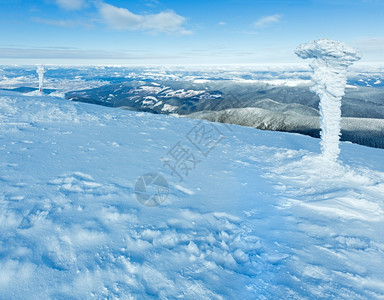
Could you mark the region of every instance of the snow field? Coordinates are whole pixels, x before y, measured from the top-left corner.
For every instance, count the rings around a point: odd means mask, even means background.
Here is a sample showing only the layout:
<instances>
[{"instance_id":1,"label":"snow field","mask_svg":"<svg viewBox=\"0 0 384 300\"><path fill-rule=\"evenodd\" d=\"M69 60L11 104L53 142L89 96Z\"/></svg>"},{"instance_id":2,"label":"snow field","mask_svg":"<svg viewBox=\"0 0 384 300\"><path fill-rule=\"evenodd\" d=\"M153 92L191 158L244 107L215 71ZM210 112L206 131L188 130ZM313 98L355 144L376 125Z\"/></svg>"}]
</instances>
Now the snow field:
<instances>
[{"instance_id":1,"label":"snow field","mask_svg":"<svg viewBox=\"0 0 384 300\"><path fill-rule=\"evenodd\" d=\"M379 299L384 296L384 241L382 235L383 224L384 164L381 150L345 143L341 144L341 164L326 165L320 161L318 140L294 134L261 131L250 128L215 124L224 134L224 139L206 156L193 152L200 161L182 182L163 164L162 158L177 142L186 143L186 134L200 121L126 111L66 101L60 98L29 96L8 92L0 93L0 299L36 298L187 299L269 299L276 298L309 299L318 298ZM169 195L162 205L151 208L143 206L136 200L134 188L137 178L148 172L162 173L169 183Z\"/></svg>"}]
</instances>

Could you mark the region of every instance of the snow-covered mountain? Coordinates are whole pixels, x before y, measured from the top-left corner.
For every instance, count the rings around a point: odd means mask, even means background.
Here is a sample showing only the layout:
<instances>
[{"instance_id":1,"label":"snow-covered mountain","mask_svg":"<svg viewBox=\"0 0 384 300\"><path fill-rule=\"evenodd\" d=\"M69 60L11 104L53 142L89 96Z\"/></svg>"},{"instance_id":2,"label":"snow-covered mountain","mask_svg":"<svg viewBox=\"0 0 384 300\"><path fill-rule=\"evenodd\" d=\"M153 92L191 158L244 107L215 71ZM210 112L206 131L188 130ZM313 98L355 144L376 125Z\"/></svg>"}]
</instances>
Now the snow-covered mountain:
<instances>
[{"instance_id":1,"label":"snow-covered mountain","mask_svg":"<svg viewBox=\"0 0 384 300\"><path fill-rule=\"evenodd\" d=\"M341 143L340 165L330 165L320 159L318 139L296 134L264 131L243 127L168 116L134 112L70 101L61 98L0 91L0 299L41 298L63 299L96 298L155 299L330 299L380 299L384 297L384 238L382 234L384 223L384 171L383 150L347 143ZM148 199L159 206L146 206Z\"/></svg>"},{"instance_id":2,"label":"snow-covered mountain","mask_svg":"<svg viewBox=\"0 0 384 300\"><path fill-rule=\"evenodd\" d=\"M292 86L267 84L259 81L253 82L222 81L221 80L192 83L188 81L156 82L131 81L112 85L106 85L98 88L66 93L66 97L71 100L122 108L130 110L166 114L179 114L194 118L198 118L264 129L302 133L315 137L319 136L318 108L319 104L318 96L310 92L309 84L299 84ZM348 141L374 147L384 148L383 126L384 112L384 90L354 86L348 87L342 102L342 112L344 125L342 139Z\"/></svg>"},{"instance_id":3,"label":"snow-covered mountain","mask_svg":"<svg viewBox=\"0 0 384 300\"><path fill-rule=\"evenodd\" d=\"M60 67L51 66L46 68L44 93L67 98L72 100L158 114L174 114L183 115L198 113L191 116L206 115L205 111L219 111L237 108L260 108L269 111L267 115L275 115L274 119L281 119L280 114L295 115L299 114L298 119L289 125L277 126L282 130L287 127L293 127L293 131L318 137L318 126L305 128L302 121L314 116L318 116L319 97L309 91L310 83L310 72L307 67L292 66L234 67L175 67ZM380 66L353 68L348 74L346 94L342 101L342 117L371 119L366 122L362 120L347 121L349 130L344 130L341 139L375 147L384 147L384 140L381 133L382 123L380 119L384 119L384 92L382 88L384 73ZM35 67L1 67L0 72L0 88L23 92L30 92L37 89L30 84L38 81ZM254 120L246 120L251 124L259 123L260 115ZM268 119L261 122L268 124ZM296 123L302 124L297 128ZM262 125L257 128L266 128Z\"/></svg>"},{"instance_id":4,"label":"snow-covered mountain","mask_svg":"<svg viewBox=\"0 0 384 300\"><path fill-rule=\"evenodd\" d=\"M203 82L179 81L152 81L148 82L138 81L130 81L79 91L73 91L66 94L66 98L72 100L115 107L125 107L134 110L161 113L163 105L167 104L178 107L175 112L182 115L205 110L218 110L234 108L257 107L275 111L277 104L291 105L292 111L312 115L318 110L319 98L309 90L310 84L298 84L293 86L268 84L261 81L253 81L247 82L224 80L216 80ZM384 90L364 87L348 86L346 94L343 98L342 111L343 117L355 117L384 119ZM267 107L265 101L274 100Z\"/></svg>"},{"instance_id":5,"label":"snow-covered mountain","mask_svg":"<svg viewBox=\"0 0 384 300\"><path fill-rule=\"evenodd\" d=\"M300 133L316 137L320 137L320 124L318 116L311 116L307 114L296 113L295 110L288 109L283 105L276 108L284 108L280 111L249 107L250 108L239 108L216 111L206 111L198 112L187 115L190 118L200 119L217 122L247 126L259 129L288 132ZM346 117L341 120L341 140L355 143L372 147L384 148L384 119L360 118L356 118Z\"/></svg>"}]
</instances>

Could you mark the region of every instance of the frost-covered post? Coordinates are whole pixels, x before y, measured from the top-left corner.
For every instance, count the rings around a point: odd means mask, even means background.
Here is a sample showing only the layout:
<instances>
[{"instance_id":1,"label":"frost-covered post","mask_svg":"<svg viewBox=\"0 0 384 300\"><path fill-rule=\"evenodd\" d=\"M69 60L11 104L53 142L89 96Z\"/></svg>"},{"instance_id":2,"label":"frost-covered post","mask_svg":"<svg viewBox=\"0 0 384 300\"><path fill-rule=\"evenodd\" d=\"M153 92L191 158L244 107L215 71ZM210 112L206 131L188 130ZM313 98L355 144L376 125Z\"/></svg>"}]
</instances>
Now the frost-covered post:
<instances>
[{"instance_id":1,"label":"frost-covered post","mask_svg":"<svg viewBox=\"0 0 384 300\"><path fill-rule=\"evenodd\" d=\"M38 66L36 73L37 71L39 78L39 91L42 92L43 86L44 76L45 70L44 66Z\"/></svg>"},{"instance_id":2,"label":"frost-covered post","mask_svg":"<svg viewBox=\"0 0 384 300\"><path fill-rule=\"evenodd\" d=\"M320 97L320 105L321 147L323 156L327 161L336 162L340 152L339 145L341 130L340 126L341 118L341 100L345 93L347 77L347 68L362 57L359 53L344 43L327 39L321 39L307 43L299 45L295 52L300 57L304 59L309 58L314 58L314 61L309 65L313 69L312 80L314 84L310 89Z\"/></svg>"}]
</instances>

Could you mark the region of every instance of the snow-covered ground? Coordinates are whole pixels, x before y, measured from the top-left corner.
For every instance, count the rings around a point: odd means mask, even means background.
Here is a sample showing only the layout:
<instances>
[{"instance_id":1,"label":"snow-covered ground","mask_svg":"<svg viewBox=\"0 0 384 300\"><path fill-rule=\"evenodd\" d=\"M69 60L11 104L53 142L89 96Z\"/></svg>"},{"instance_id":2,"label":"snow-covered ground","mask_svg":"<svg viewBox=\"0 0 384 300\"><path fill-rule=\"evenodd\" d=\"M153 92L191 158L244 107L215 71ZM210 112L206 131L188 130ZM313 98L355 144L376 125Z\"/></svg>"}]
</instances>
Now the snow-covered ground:
<instances>
[{"instance_id":1,"label":"snow-covered ground","mask_svg":"<svg viewBox=\"0 0 384 300\"><path fill-rule=\"evenodd\" d=\"M0 299L98 299L102 298L151 299L384 299L384 169L383 150L346 143L341 144L341 165L332 166L319 159L319 140L295 134L262 131L254 129L151 114L133 112L82 103L74 103L60 98L31 96L10 92L0 91ZM147 192L165 201L153 207L141 205L137 182L146 173L161 174L168 185L158 190L153 186Z\"/></svg>"}]
</instances>

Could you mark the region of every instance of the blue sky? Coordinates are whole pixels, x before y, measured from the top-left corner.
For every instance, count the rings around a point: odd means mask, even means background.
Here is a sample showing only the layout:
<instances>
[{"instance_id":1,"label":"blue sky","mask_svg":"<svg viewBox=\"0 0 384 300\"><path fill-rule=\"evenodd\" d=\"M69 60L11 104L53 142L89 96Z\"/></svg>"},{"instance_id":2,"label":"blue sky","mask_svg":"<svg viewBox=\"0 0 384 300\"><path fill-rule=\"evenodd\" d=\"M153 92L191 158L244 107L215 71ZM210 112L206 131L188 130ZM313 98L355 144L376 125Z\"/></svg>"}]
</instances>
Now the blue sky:
<instances>
[{"instance_id":1,"label":"blue sky","mask_svg":"<svg viewBox=\"0 0 384 300\"><path fill-rule=\"evenodd\" d=\"M344 41L361 51L363 55L363 62L384 62L384 0L259 0L195 0L191 1L161 0L121 1L117 0L0 0L0 64L46 63L85 64L252 64L287 63L301 62L295 56L293 51L298 44L323 37Z\"/></svg>"}]
</instances>

